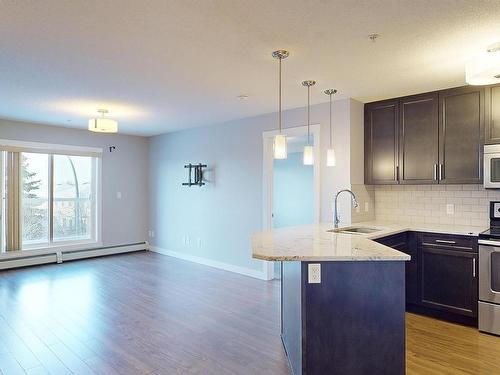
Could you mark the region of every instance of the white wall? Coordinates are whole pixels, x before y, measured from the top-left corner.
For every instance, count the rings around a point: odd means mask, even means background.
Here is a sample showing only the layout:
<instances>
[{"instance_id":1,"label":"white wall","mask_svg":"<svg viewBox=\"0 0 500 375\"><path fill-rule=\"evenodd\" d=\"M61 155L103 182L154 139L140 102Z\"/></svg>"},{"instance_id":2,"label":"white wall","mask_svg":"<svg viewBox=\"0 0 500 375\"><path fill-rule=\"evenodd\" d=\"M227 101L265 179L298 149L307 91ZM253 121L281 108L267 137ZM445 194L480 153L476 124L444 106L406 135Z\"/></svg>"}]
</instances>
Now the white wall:
<instances>
[{"instance_id":1,"label":"white wall","mask_svg":"<svg viewBox=\"0 0 500 375\"><path fill-rule=\"evenodd\" d=\"M80 130L5 120L0 119L0 138L27 141L95 147L99 147L104 149L102 164L102 230L103 242L104 246L133 243L147 240L148 202L148 138L115 134L97 134L84 130ZM122 194L122 199L118 200L115 195L119 190ZM111 153L107 150L109 146L115 146L116 150Z\"/></svg>"},{"instance_id":2,"label":"white wall","mask_svg":"<svg viewBox=\"0 0 500 375\"><path fill-rule=\"evenodd\" d=\"M232 265L250 273L260 272L263 263L251 258L251 234L262 229L262 133L276 128L277 114L273 113L212 126L193 129L152 137L150 143L150 228L156 231L156 237L151 240L153 246L194 259L208 259L214 262ZM334 192L341 188L350 187L350 124L352 99L334 101L334 137L337 160L337 167L326 167L326 150L329 145L328 133L329 113L329 103L311 106L311 124L321 124L321 221L332 221L331 209ZM180 184L187 179L187 173L183 166L189 163L208 163L210 183L203 187L185 187ZM306 121L305 107L284 111L284 127L304 126ZM350 199L346 196L341 199L341 215L346 221L350 220Z\"/></svg>"}]
</instances>

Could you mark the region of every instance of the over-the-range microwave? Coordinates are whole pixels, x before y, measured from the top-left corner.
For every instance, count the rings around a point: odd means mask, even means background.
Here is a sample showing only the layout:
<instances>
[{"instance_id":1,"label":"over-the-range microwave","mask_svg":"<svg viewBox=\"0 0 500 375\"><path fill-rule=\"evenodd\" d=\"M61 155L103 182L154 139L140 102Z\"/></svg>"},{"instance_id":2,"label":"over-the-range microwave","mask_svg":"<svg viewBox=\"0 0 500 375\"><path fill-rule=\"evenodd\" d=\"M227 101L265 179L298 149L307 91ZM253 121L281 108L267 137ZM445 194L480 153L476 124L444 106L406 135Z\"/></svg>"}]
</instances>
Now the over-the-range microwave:
<instances>
[{"instance_id":1,"label":"over-the-range microwave","mask_svg":"<svg viewBox=\"0 0 500 375\"><path fill-rule=\"evenodd\" d=\"M500 143L495 145L484 145L484 188L500 188Z\"/></svg>"}]
</instances>

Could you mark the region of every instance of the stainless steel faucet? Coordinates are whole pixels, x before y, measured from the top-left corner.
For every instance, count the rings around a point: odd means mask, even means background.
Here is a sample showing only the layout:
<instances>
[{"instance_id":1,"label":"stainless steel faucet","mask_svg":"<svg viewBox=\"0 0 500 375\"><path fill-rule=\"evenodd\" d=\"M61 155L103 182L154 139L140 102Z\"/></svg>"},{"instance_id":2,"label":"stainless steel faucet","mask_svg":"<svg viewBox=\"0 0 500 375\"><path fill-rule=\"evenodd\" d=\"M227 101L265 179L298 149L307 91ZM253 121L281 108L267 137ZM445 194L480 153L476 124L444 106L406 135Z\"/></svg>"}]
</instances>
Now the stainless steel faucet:
<instances>
[{"instance_id":1,"label":"stainless steel faucet","mask_svg":"<svg viewBox=\"0 0 500 375\"><path fill-rule=\"evenodd\" d=\"M347 192L351 195L352 201L352 205L354 208L358 207L358 203L356 199L355 195L351 190L347 189L342 189L335 194L334 201L334 209L333 218L334 228L338 228L338 227L340 220L338 214L338 206L337 208L338 202L338 196L343 192Z\"/></svg>"}]
</instances>

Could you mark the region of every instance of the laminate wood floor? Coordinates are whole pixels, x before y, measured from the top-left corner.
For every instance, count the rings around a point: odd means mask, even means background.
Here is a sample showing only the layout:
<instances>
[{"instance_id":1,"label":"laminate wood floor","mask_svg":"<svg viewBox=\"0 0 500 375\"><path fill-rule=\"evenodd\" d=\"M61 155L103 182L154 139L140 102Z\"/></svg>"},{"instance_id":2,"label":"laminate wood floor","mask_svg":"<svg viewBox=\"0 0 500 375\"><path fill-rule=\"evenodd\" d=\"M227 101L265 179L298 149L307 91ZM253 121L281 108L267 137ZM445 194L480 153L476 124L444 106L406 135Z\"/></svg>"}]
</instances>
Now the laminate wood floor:
<instances>
[{"instance_id":1,"label":"laminate wood floor","mask_svg":"<svg viewBox=\"0 0 500 375\"><path fill-rule=\"evenodd\" d=\"M0 374L208 374L285 374L289 372L279 336L279 282L266 282L149 252L129 254L0 272ZM500 374L500 338L480 333L475 329L407 313L407 374Z\"/></svg>"}]
</instances>

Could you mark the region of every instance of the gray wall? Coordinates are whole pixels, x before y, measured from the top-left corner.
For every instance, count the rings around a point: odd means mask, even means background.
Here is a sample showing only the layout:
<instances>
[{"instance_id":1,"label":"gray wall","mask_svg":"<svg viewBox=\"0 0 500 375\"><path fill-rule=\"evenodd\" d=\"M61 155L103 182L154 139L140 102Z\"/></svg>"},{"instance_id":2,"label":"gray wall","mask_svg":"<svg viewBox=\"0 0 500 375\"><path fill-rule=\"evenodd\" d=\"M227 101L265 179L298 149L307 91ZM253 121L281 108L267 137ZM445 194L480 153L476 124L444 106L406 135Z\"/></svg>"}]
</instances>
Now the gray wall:
<instances>
[{"instance_id":1,"label":"gray wall","mask_svg":"<svg viewBox=\"0 0 500 375\"><path fill-rule=\"evenodd\" d=\"M156 237L151 240L152 245L167 250L256 270L261 269L262 263L251 258L251 233L262 229L262 163L263 145L262 132L276 129L277 114L273 113L214 126L188 130L152 137L150 141L150 228L156 231ZM321 124L321 217L322 221L331 221L332 196L340 187L350 187L350 134L351 100L347 99L334 102L335 145L337 157L337 167L332 168L326 167L326 151L329 142L328 137L329 108L328 103L311 106L311 124ZM189 162L194 163L202 162L208 164L210 170L207 176L212 181L203 187L184 187L180 184L187 179L187 173L183 166ZM284 123L286 127L303 126L306 122L306 108L284 111ZM344 196L341 203L341 212L345 222L350 220L349 198Z\"/></svg>"},{"instance_id":2,"label":"gray wall","mask_svg":"<svg viewBox=\"0 0 500 375\"><path fill-rule=\"evenodd\" d=\"M5 120L0 119L0 139L6 139L94 147L99 147L104 149L102 164L102 237L104 245L117 245L143 241L147 239L148 205L148 138L115 134L98 134L87 131L28 123ZM108 146L116 146L116 151L109 153ZM117 199L116 194L119 190L122 194L122 199Z\"/></svg>"}]
</instances>

